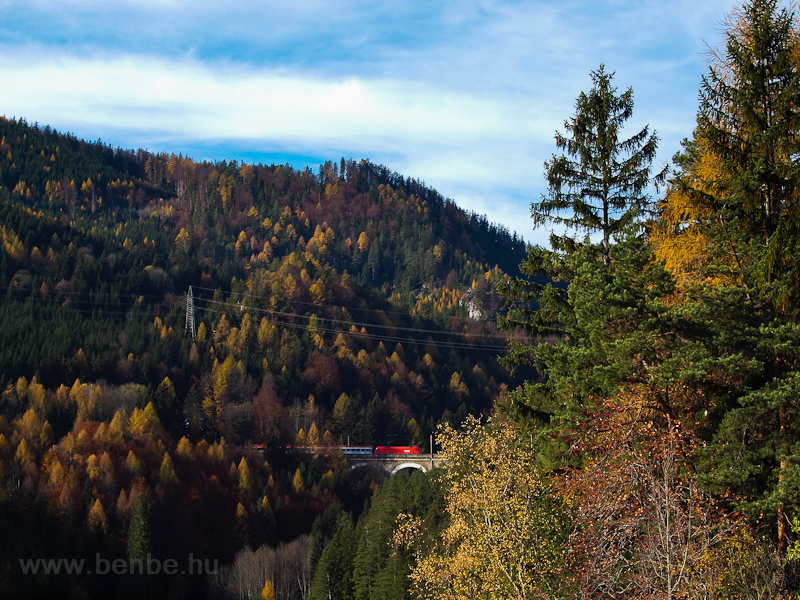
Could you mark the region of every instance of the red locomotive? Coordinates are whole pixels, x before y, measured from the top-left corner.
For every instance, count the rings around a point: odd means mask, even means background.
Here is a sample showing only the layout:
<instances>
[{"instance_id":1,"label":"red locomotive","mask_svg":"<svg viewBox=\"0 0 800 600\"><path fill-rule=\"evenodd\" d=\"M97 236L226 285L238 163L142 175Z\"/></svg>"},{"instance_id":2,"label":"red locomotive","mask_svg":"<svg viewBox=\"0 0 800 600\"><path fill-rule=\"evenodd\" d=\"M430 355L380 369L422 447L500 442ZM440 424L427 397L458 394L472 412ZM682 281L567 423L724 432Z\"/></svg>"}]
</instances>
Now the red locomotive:
<instances>
[{"instance_id":1,"label":"red locomotive","mask_svg":"<svg viewBox=\"0 0 800 600\"><path fill-rule=\"evenodd\" d=\"M376 454L420 454L420 450L418 446L376 446L374 452Z\"/></svg>"}]
</instances>

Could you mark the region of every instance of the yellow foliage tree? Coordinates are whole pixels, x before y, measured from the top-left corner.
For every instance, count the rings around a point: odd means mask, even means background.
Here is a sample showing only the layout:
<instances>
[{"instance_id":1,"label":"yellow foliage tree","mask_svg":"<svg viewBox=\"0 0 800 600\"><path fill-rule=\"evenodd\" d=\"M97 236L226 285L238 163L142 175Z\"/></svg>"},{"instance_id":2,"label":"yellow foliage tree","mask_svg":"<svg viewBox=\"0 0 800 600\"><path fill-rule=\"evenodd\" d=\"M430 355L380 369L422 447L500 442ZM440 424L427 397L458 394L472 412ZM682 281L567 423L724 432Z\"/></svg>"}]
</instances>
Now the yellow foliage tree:
<instances>
[{"instance_id":1,"label":"yellow foliage tree","mask_svg":"<svg viewBox=\"0 0 800 600\"><path fill-rule=\"evenodd\" d=\"M113 481L114 472L114 468L113 463L108 452L104 452L99 459L99 464L100 470L102 474L106 481Z\"/></svg>"},{"instance_id":2,"label":"yellow foliage tree","mask_svg":"<svg viewBox=\"0 0 800 600\"><path fill-rule=\"evenodd\" d=\"M323 304L325 300L326 292L325 285L321 279L317 279L310 287L309 290L312 300L315 304L319 305Z\"/></svg>"},{"instance_id":3,"label":"yellow foliage tree","mask_svg":"<svg viewBox=\"0 0 800 600\"><path fill-rule=\"evenodd\" d=\"M368 235L364 230L359 236L357 243L358 250L363 253L369 249L370 241Z\"/></svg>"},{"instance_id":4,"label":"yellow foliage tree","mask_svg":"<svg viewBox=\"0 0 800 600\"><path fill-rule=\"evenodd\" d=\"M711 206L729 193L724 183L725 175L720 161L702 140L698 140L692 149L693 158L680 178L673 183L659 206L659 218L650 228L650 238L656 259L662 262L675 278L680 288L692 283L706 282L713 285L739 283L737 279L720 275L717 269L713 275L708 275L705 268L713 262L724 262L730 271L736 271L735 251L726 256L714 256L709 252L712 242L708 235L708 224L718 220Z\"/></svg>"},{"instance_id":5,"label":"yellow foliage tree","mask_svg":"<svg viewBox=\"0 0 800 600\"><path fill-rule=\"evenodd\" d=\"M22 418L17 424L17 429L24 439L25 438L30 443L34 445L38 445L39 439L42 429L42 424L33 408L29 408L24 414Z\"/></svg>"},{"instance_id":6,"label":"yellow foliage tree","mask_svg":"<svg viewBox=\"0 0 800 600\"><path fill-rule=\"evenodd\" d=\"M352 359L353 355L348 346L343 334L339 333L336 338L334 342L334 347L338 348L337 355L340 359Z\"/></svg>"},{"instance_id":7,"label":"yellow foliage tree","mask_svg":"<svg viewBox=\"0 0 800 600\"><path fill-rule=\"evenodd\" d=\"M312 423L310 427L309 426L309 431L306 437L307 444L310 446L319 446L320 442L320 437L318 429L316 423Z\"/></svg>"},{"instance_id":8,"label":"yellow foliage tree","mask_svg":"<svg viewBox=\"0 0 800 600\"><path fill-rule=\"evenodd\" d=\"M190 247L190 237L188 233L185 228L181 228L175 239L175 246L178 251L183 254L188 254Z\"/></svg>"},{"instance_id":9,"label":"yellow foliage tree","mask_svg":"<svg viewBox=\"0 0 800 600\"><path fill-rule=\"evenodd\" d=\"M285 295L287 299L294 299L295 294L297 290L297 282L290 272L288 273L283 281L283 288Z\"/></svg>"},{"instance_id":10,"label":"yellow foliage tree","mask_svg":"<svg viewBox=\"0 0 800 600\"><path fill-rule=\"evenodd\" d=\"M35 457L29 445L25 439L22 439L17 447L15 458L16 462L22 467L35 463Z\"/></svg>"},{"instance_id":11,"label":"yellow foliage tree","mask_svg":"<svg viewBox=\"0 0 800 600\"><path fill-rule=\"evenodd\" d=\"M108 425L105 423L101 423L96 431L94 436L94 440L97 445L102 445L106 444L110 441L109 436L108 429Z\"/></svg>"},{"instance_id":12,"label":"yellow foliage tree","mask_svg":"<svg viewBox=\"0 0 800 600\"><path fill-rule=\"evenodd\" d=\"M87 517L87 522L90 528L95 529L101 529L105 534L108 530L107 518L105 512L99 499L96 499Z\"/></svg>"},{"instance_id":13,"label":"yellow foliage tree","mask_svg":"<svg viewBox=\"0 0 800 600\"><path fill-rule=\"evenodd\" d=\"M4 434L0 433L0 460L5 460L9 458L12 454L11 447L7 439Z\"/></svg>"},{"instance_id":14,"label":"yellow foliage tree","mask_svg":"<svg viewBox=\"0 0 800 600\"><path fill-rule=\"evenodd\" d=\"M121 412L117 410L109 426L109 438L112 443L122 443L124 436L124 429L123 418Z\"/></svg>"},{"instance_id":15,"label":"yellow foliage tree","mask_svg":"<svg viewBox=\"0 0 800 600\"><path fill-rule=\"evenodd\" d=\"M267 579L261 593L261 600L275 600L276 598L273 585L271 581Z\"/></svg>"},{"instance_id":16,"label":"yellow foliage tree","mask_svg":"<svg viewBox=\"0 0 800 600\"><path fill-rule=\"evenodd\" d=\"M177 451L178 455L182 457L187 459L191 458L192 450L192 444L185 435L179 441L177 447Z\"/></svg>"},{"instance_id":17,"label":"yellow foliage tree","mask_svg":"<svg viewBox=\"0 0 800 600\"><path fill-rule=\"evenodd\" d=\"M301 427L296 436L296 438L295 442L297 446L303 446L307 445L307 440L306 435L303 428L302 429Z\"/></svg>"},{"instance_id":18,"label":"yellow foliage tree","mask_svg":"<svg viewBox=\"0 0 800 600\"><path fill-rule=\"evenodd\" d=\"M512 598L522 600L557 596L559 584L558 573L564 558L564 546L562 542L563 517L557 496L537 467L533 450L523 444L511 426L496 422L484 427L476 418L469 418L461 433L447 427L436 437L445 459L446 509L451 522L438 545L420 555L410 574L413 591L421 597L437 600L485 598ZM419 521L402 515L395 542L413 544L419 536Z\"/></svg>"},{"instance_id":19,"label":"yellow foliage tree","mask_svg":"<svg viewBox=\"0 0 800 600\"><path fill-rule=\"evenodd\" d=\"M87 460L86 473L90 480L94 481L98 479L100 475L100 467L98 459L95 454L90 454Z\"/></svg>"},{"instance_id":20,"label":"yellow foliage tree","mask_svg":"<svg viewBox=\"0 0 800 600\"><path fill-rule=\"evenodd\" d=\"M249 492L252 487L252 477L250 468L245 458L243 456L238 466L239 484L240 491Z\"/></svg>"},{"instance_id":21,"label":"yellow foliage tree","mask_svg":"<svg viewBox=\"0 0 800 600\"><path fill-rule=\"evenodd\" d=\"M216 461L221 462L225 460L225 447L224 449L225 442L223 437L220 442L216 442L210 445L208 449L208 455L211 459Z\"/></svg>"},{"instance_id":22,"label":"yellow foliage tree","mask_svg":"<svg viewBox=\"0 0 800 600\"><path fill-rule=\"evenodd\" d=\"M213 393L216 400L223 403L227 400L228 393L232 384L241 379L241 373L238 369L237 363L233 356L229 355L222 364L217 367L215 371Z\"/></svg>"},{"instance_id":23,"label":"yellow foliage tree","mask_svg":"<svg viewBox=\"0 0 800 600\"><path fill-rule=\"evenodd\" d=\"M37 410L43 406L45 398L45 389L43 385L37 382L37 378L34 376L28 388L28 396L31 407Z\"/></svg>"},{"instance_id":24,"label":"yellow foliage tree","mask_svg":"<svg viewBox=\"0 0 800 600\"><path fill-rule=\"evenodd\" d=\"M143 467L142 463L132 450L130 450L125 461L126 469L133 475L141 475L143 471Z\"/></svg>"},{"instance_id":25,"label":"yellow foliage tree","mask_svg":"<svg viewBox=\"0 0 800 600\"><path fill-rule=\"evenodd\" d=\"M243 544L247 544L249 536L249 519L247 511L243 504L241 502L236 505L234 533L238 541Z\"/></svg>"},{"instance_id":26,"label":"yellow foliage tree","mask_svg":"<svg viewBox=\"0 0 800 600\"><path fill-rule=\"evenodd\" d=\"M58 486L62 481L65 475L65 472L62 465L60 461L56 461L52 466L50 470L49 475L50 483L54 486Z\"/></svg>"},{"instance_id":27,"label":"yellow foliage tree","mask_svg":"<svg viewBox=\"0 0 800 600\"><path fill-rule=\"evenodd\" d=\"M450 389L459 397L466 395L468 391L466 384L463 380L457 371L452 374L449 385Z\"/></svg>"},{"instance_id":28,"label":"yellow foliage tree","mask_svg":"<svg viewBox=\"0 0 800 600\"><path fill-rule=\"evenodd\" d=\"M135 408L128 421L128 429L132 436L142 436L158 432L161 428L161 424L154 406L150 401L143 410Z\"/></svg>"},{"instance_id":29,"label":"yellow foliage tree","mask_svg":"<svg viewBox=\"0 0 800 600\"><path fill-rule=\"evenodd\" d=\"M295 473L293 478L292 485L295 492L300 492L304 491L305 487L302 475L298 467Z\"/></svg>"},{"instance_id":30,"label":"yellow foliage tree","mask_svg":"<svg viewBox=\"0 0 800 600\"><path fill-rule=\"evenodd\" d=\"M165 488L171 488L178 483L178 479L175 473L173 463L169 453L165 453L159 472L159 483Z\"/></svg>"},{"instance_id":31,"label":"yellow foliage tree","mask_svg":"<svg viewBox=\"0 0 800 600\"><path fill-rule=\"evenodd\" d=\"M227 319L225 315L222 315L214 331L214 342L216 346L221 346L224 340L226 340L230 332L230 324Z\"/></svg>"},{"instance_id":32,"label":"yellow foliage tree","mask_svg":"<svg viewBox=\"0 0 800 600\"><path fill-rule=\"evenodd\" d=\"M81 450L81 451L85 451L89 443L91 438L86 429L82 429L78 435L76 442L77 448Z\"/></svg>"},{"instance_id":33,"label":"yellow foliage tree","mask_svg":"<svg viewBox=\"0 0 800 600\"><path fill-rule=\"evenodd\" d=\"M135 408L128 420L128 428L131 434L136 436L145 435L148 431L148 423L143 411L137 408Z\"/></svg>"},{"instance_id":34,"label":"yellow foliage tree","mask_svg":"<svg viewBox=\"0 0 800 600\"><path fill-rule=\"evenodd\" d=\"M335 441L331 432L326 429L323 435L321 443L324 446L329 447L335 445Z\"/></svg>"}]
</instances>

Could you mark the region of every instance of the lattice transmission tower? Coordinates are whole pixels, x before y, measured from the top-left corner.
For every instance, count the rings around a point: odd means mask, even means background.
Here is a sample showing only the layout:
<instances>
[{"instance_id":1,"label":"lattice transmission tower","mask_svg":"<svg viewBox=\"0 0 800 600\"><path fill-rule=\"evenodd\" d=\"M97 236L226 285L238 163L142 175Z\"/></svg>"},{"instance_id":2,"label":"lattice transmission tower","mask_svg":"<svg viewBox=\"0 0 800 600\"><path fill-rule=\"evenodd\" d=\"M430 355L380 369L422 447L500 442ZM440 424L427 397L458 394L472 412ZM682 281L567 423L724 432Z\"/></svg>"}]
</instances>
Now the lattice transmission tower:
<instances>
[{"instance_id":1,"label":"lattice transmission tower","mask_svg":"<svg viewBox=\"0 0 800 600\"><path fill-rule=\"evenodd\" d=\"M192 287L190 286L188 290L186 305L186 319L185 332L190 330L193 341L196 339L193 294Z\"/></svg>"}]
</instances>

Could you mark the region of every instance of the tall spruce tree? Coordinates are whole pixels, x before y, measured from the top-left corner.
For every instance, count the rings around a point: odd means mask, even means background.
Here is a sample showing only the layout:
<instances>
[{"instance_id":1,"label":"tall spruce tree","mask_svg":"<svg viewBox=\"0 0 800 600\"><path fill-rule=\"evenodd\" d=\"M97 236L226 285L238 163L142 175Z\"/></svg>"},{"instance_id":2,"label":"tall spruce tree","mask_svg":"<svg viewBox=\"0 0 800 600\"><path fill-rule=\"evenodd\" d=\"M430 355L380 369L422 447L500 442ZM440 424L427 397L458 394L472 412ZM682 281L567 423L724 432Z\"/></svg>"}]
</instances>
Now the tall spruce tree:
<instances>
[{"instance_id":1,"label":"tall spruce tree","mask_svg":"<svg viewBox=\"0 0 800 600\"><path fill-rule=\"evenodd\" d=\"M354 597L353 562L357 547L357 535L349 514L341 514L339 519L336 530L328 547L323 551L317 564L308 596L309 600L347 600Z\"/></svg>"},{"instance_id":2,"label":"tall spruce tree","mask_svg":"<svg viewBox=\"0 0 800 600\"><path fill-rule=\"evenodd\" d=\"M721 415L715 443L706 450L703 481L714 490L736 496L739 508L754 516L772 514L779 554L784 556L788 542L789 512L797 509L800 484L796 465L800 463L800 433L795 425L800 414L800 306L797 292L800 282L800 206L797 201L800 173L797 163L798 151L800 76L797 63L799 32L795 14L790 9L779 9L777 0L749 0L730 15L723 49L714 54L701 89L697 131L680 160L681 170L676 180L676 193L668 196L662 207L664 235L658 242L665 256L685 251L695 233L705 240L712 259L692 268L689 280L715 287L714 296L739 296L748 308L742 319L727 331L725 353L732 357L731 343L742 339L738 365L727 368L734 386L726 399L716 399ZM684 216L675 219L679 202L685 202Z\"/></svg>"},{"instance_id":3,"label":"tall spruce tree","mask_svg":"<svg viewBox=\"0 0 800 600\"><path fill-rule=\"evenodd\" d=\"M800 148L797 134L800 129L800 73L797 68L798 32L794 13L787 9L778 9L777 0L752 0L734 11L730 17L723 51L714 54L700 91L701 100L696 137L719 162L717 193L702 199L713 204L720 217L735 220L735 226L762 243L761 256L754 257L757 264L756 280L766 282L782 281L772 292L783 302L788 300L800 279L796 272L787 280L786 275L800 267L795 259L797 251L797 235L800 230L800 209L796 197L800 176L796 159Z\"/></svg>"},{"instance_id":4,"label":"tall spruce tree","mask_svg":"<svg viewBox=\"0 0 800 600\"><path fill-rule=\"evenodd\" d=\"M651 167L657 148L658 137L646 126L627 139L621 139L623 125L633 114L633 91L629 88L619 96L612 84L613 76L602 65L590 75L594 84L589 93L581 93L576 102L574 115L565 122L565 133L556 132L556 145L565 152L544 164L550 192L532 205L533 226L552 225L568 229L563 235L551 234L552 251L529 246L527 259L520 265L523 277L497 287L507 300L498 322L504 330L525 330L539 345L533 350L526 344L513 340L505 362L511 369L533 361L542 377L539 383L531 383L523 396L511 396L520 400L514 406L552 413L556 402L553 393L561 387L560 379L551 377L550 370L556 366L552 340L563 339L556 351L585 346L586 340L577 329L581 327L567 288L585 262L596 263L602 268L612 271L612 241L617 237L631 241L633 249L640 249L645 234L640 224L644 209L650 203L646 188L654 179L660 181L665 173L651 177ZM602 235L599 247L570 236L575 232Z\"/></svg>"},{"instance_id":5,"label":"tall spruce tree","mask_svg":"<svg viewBox=\"0 0 800 600\"><path fill-rule=\"evenodd\" d=\"M609 263L609 247L611 236L618 233L640 213L647 199L645 191L651 180L651 165L656 153L658 137L646 126L627 139L620 139L623 125L633 114L633 93L630 87L619 96L612 84L614 73L607 73L603 64L590 74L594 85L588 94L582 92L576 102L574 115L564 122L565 133L555 132L556 146L564 152L544 164L550 192L540 202L531 204L534 226L554 224L585 233L599 232L602 236L601 249L604 265ZM555 250L571 250L578 241L567 234L560 236L552 233L551 242Z\"/></svg>"}]
</instances>

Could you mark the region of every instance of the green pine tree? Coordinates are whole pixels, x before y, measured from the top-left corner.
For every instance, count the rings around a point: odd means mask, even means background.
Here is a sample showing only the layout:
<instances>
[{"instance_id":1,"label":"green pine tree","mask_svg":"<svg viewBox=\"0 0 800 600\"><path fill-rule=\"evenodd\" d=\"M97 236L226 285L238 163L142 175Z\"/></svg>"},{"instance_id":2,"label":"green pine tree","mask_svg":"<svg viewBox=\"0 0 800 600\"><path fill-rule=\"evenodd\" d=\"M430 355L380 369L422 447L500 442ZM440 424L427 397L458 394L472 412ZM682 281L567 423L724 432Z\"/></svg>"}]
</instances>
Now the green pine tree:
<instances>
[{"instance_id":1,"label":"green pine tree","mask_svg":"<svg viewBox=\"0 0 800 600\"><path fill-rule=\"evenodd\" d=\"M700 234L707 247L707 259L688 266L690 281L710 299L725 307L712 327L719 347L716 359L729 378L711 400L717 420L703 457L701 479L711 490L737 498L736 507L755 519L770 513L771 529L780 554L784 556L788 543L790 513L799 509L800 479L795 475L800 437L795 424L800 416L800 308L797 291L800 281L800 210L795 200L800 182L800 168L797 163L800 116L796 99L800 90L800 71L796 62L798 21L795 13L772 0L749 0L731 14L723 48L712 60L702 86L697 131L678 160L680 168L674 182L675 196L667 196L661 211L674 247L684 251L687 229ZM687 199L681 210L694 216L674 223L674 197Z\"/></svg>"},{"instance_id":2,"label":"green pine tree","mask_svg":"<svg viewBox=\"0 0 800 600\"><path fill-rule=\"evenodd\" d=\"M564 123L566 134L556 132L556 146L565 153L554 157L544 164L550 192L539 201L532 204L534 226L557 225L588 234L598 232L602 235L601 250L604 264L608 264L610 239L640 214L647 201L645 191L651 180L651 164L656 152L658 139L655 133L650 134L647 126L627 139L620 139L624 123L631 118L633 109L633 93L630 87L619 96L612 84L614 73L607 73L603 64L590 74L594 85L589 93L581 93L576 102L574 115ZM580 241L568 235L560 236L552 234L551 239L554 249L570 251Z\"/></svg>"},{"instance_id":3,"label":"green pine tree","mask_svg":"<svg viewBox=\"0 0 800 600\"><path fill-rule=\"evenodd\" d=\"M349 515L345 514L340 517L336 531L329 545L322 554L316 568L307 600L349 600L353 598L353 560L355 555L357 539L355 529Z\"/></svg>"},{"instance_id":4,"label":"green pine tree","mask_svg":"<svg viewBox=\"0 0 800 600\"><path fill-rule=\"evenodd\" d=\"M745 249L739 248L741 274L748 285L764 282L775 283L769 294L784 306L798 307L795 291L800 280L800 263L796 258L799 249L800 209L794 197L800 185L800 169L795 158L800 150L797 133L800 129L800 112L796 99L800 93L800 73L797 62L797 21L794 12L786 8L779 9L777 0L750 0L731 14L731 25L725 33L725 49L715 56L702 83L695 141L720 161L716 194L695 195L695 201L708 205L728 223L725 238L719 237L726 251L738 252L734 246L752 240L760 242L755 256L743 257Z\"/></svg>"},{"instance_id":5,"label":"green pine tree","mask_svg":"<svg viewBox=\"0 0 800 600\"><path fill-rule=\"evenodd\" d=\"M146 504L141 495L137 497L128 532L127 553L129 560L146 560L148 552L151 552L151 537L149 521Z\"/></svg>"}]
</instances>

